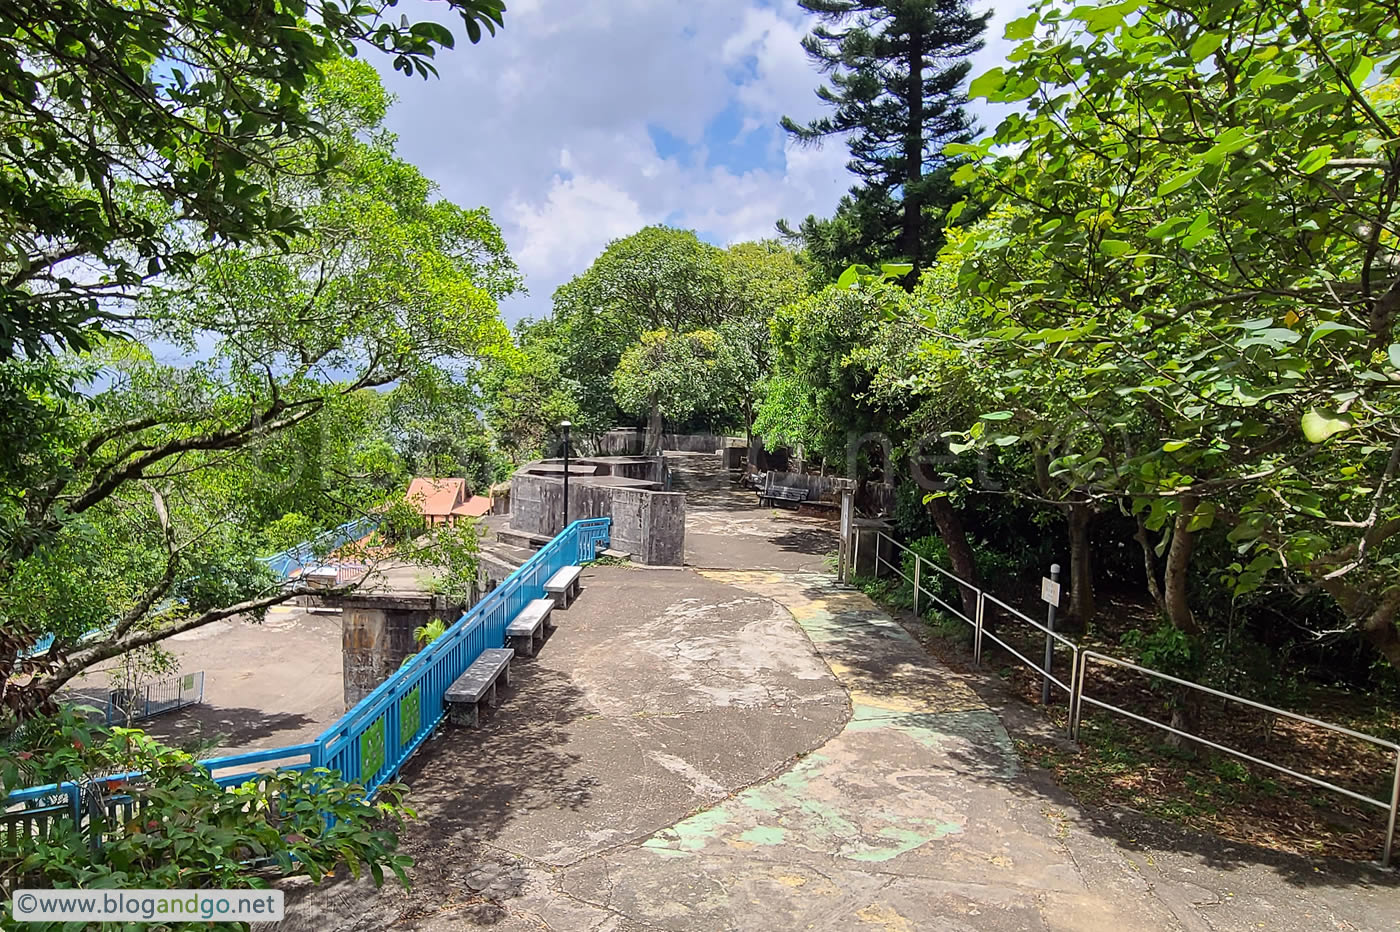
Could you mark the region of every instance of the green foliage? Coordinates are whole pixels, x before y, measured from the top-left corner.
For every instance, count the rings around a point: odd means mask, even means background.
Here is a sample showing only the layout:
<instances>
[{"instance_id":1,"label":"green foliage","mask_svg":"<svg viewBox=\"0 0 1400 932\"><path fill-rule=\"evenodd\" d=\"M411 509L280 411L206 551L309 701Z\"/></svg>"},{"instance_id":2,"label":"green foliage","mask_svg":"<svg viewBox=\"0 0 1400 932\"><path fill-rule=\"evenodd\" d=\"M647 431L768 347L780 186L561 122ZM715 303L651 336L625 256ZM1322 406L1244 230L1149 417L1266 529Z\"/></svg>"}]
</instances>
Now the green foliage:
<instances>
[{"instance_id":1,"label":"green foliage","mask_svg":"<svg viewBox=\"0 0 1400 932\"><path fill-rule=\"evenodd\" d=\"M187 273L210 244L265 242L284 245L306 227L295 192L276 180L332 170L345 155L335 149L315 107L317 82L341 57L365 46L390 55L395 70L428 75L437 49L453 46L451 31L434 22L411 23L370 5L278 0L256 5L146 0L137 5L111 0L22 0L0 12L0 81L9 91L0 103L6 157L0 176L7 246L0 258L0 359L19 353L36 355L53 346L88 347L97 327L110 327L126 318L121 306L163 275ZM502 0L451 0L473 41L502 23Z\"/></svg>"},{"instance_id":2,"label":"green foliage","mask_svg":"<svg viewBox=\"0 0 1400 932\"><path fill-rule=\"evenodd\" d=\"M619 409L642 416L655 409L666 419L682 420L690 416L696 409L713 403L713 399L724 391L726 373L720 367L720 338L714 330L673 333L663 330L644 333L639 341L624 353L613 375L613 382Z\"/></svg>"},{"instance_id":3,"label":"green foliage","mask_svg":"<svg viewBox=\"0 0 1400 932\"><path fill-rule=\"evenodd\" d=\"M1180 678L1189 678L1199 674L1202 659L1198 644L1185 632L1171 624L1164 624L1151 631L1134 629L1124 634L1121 639L1122 645L1135 653L1141 665ZM1170 690L1176 688L1154 679L1150 682L1154 689Z\"/></svg>"},{"instance_id":4,"label":"green foliage","mask_svg":"<svg viewBox=\"0 0 1400 932\"><path fill-rule=\"evenodd\" d=\"M327 528L368 512L401 486L417 440L453 434L465 442L472 417L424 417L423 397L468 406L451 374L509 348L509 336L495 302L518 286L519 276L489 215L438 199L430 181L396 157L380 123L389 101L369 64L336 61L306 94L339 156L336 170L278 177L279 192L297 202L301 226L274 245L252 238L205 249L197 259L142 286L132 324L148 342L182 349L200 361L179 367L161 364L140 344L109 339L84 356L1 363L0 389L16 401L16 416L0 428L26 437L15 447L27 469L0 460L0 598L6 646L0 656L3 703L29 715L66 681L87 667L219 618L259 612L297 593L279 584L256 559L286 539L294 525ZM60 639L45 658L19 659L15 656L50 631ZM272 184L271 168L253 165L246 172ZM307 518L278 526L292 512ZM103 636L78 642L91 629ZM289 154L302 142L286 139Z\"/></svg>"},{"instance_id":5,"label":"green foliage","mask_svg":"<svg viewBox=\"0 0 1400 932\"><path fill-rule=\"evenodd\" d=\"M986 397L983 418L966 429L971 446L1050 445L1049 476L1061 484L1146 516L1148 530L1178 536L1224 531L1239 553L1232 586L1243 595L1286 574L1292 584L1326 591L1373 646L1400 663L1400 588L1394 584L1400 521L1391 484L1400 452L1389 385L1397 379L1397 301L1389 269L1394 239L1397 111L1391 80L1396 50L1396 11L1374 4L1198 4L1090 4L1067 11L1047 2L1036 7L1011 62L974 81L973 94L1024 105L983 142L956 151L974 160L957 177L1003 203L997 218L968 240L962 279L980 318L957 340L971 367L1009 375Z\"/></svg>"},{"instance_id":6,"label":"green foliage","mask_svg":"<svg viewBox=\"0 0 1400 932\"><path fill-rule=\"evenodd\" d=\"M430 567L435 571L430 585L435 593L445 596L451 605L466 606L474 603L479 575L479 529L475 521L468 520L452 525L435 527L420 546L401 552L400 558L413 565Z\"/></svg>"},{"instance_id":7,"label":"green foliage","mask_svg":"<svg viewBox=\"0 0 1400 932\"><path fill-rule=\"evenodd\" d=\"M434 618L427 625L416 627L411 634L413 638L420 648L427 646L444 634L448 626L442 619Z\"/></svg>"},{"instance_id":8,"label":"green foliage","mask_svg":"<svg viewBox=\"0 0 1400 932\"><path fill-rule=\"evenodd\" d=\"M198 889L267 887L267 881L253 863L268 861L284 874L305 874L317 882L344 865L356 876L366 869L379 885L387 867L406 885L407 857L395 853L397 828L413 813L401 804L402 790L394 784L380 788L374 803L364 801L362 788L343 782L337 774L324 770L271 772L226 791L188 754L165 747L137 729L96 726L66 713L56 718L33 721L0 750L0 774L6 794L15 788L69 780L82 786L85 810L97 814L90 831L103 833L103 844L96 848L66 819L47 840L7 833L0 840L0 866L8 887ZM134 815L125 824L106 821L107 801L130 798ZM239 929L241 924L223 923L211 928ZM68 928L58 923L38 928Z\"/></svg>"}]
</instances>

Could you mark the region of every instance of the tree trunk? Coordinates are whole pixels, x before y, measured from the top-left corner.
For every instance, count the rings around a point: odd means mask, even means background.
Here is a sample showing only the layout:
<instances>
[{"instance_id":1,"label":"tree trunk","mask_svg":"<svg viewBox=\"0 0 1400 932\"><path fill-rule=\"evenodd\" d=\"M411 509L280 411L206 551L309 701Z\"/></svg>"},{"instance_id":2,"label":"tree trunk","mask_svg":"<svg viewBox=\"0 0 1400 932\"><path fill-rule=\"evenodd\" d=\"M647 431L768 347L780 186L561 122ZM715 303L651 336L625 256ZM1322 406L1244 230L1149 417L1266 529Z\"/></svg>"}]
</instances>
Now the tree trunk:
<instances>
[{"instance_id":1,"label":"tree trunk","mask_svg":"<svg viewBox=\"0 0 1400 932\"><path fill-rule=\"evenodd\" d=\"M1136 517L1137 527L1135 538L1139 543L1142 549L1148 591L1160 611L1165 611L1165 600L1161 585L1158 579L1155 550L1151 542L1145 518L1139 513Z\"/></svg>"},{"instance_id":2,"label":"tree trunk","mask_svg":"<svg viewBox=\"0 0 1400 932\"><path fill-rule=\"evenodd\" d=\"M1067 510L1070 550L1070 576L1071 598L1068 613L1080 626L1080 630L1087 630L1096 613L1096 603L1093 585L1093 570L1090 528L1094 512L1087 503L1069 503Z\"/></svg>"},{"instance_id":3,"label":"tree trunk","mask_svg":"<svg viewBox=\"0 0 1400 932\"><path fill-rule=\"evenodd\" d=\"M644 445L643 455L659 455L661 451L662 440L663 422L658 399L653 397L650 407Z\"/></svg>"},{"instance_id":4,"label":"tree trunk","mask_svg":"<svg viewBox=\"0 0 1400 932\"><path fill-rule=\"evenodd\" d=\"M1172 625L1193 637L1200 634L1200 629L1191 610L1188 593L1188 570L1194 543L1194 534L1188 529L1199 500L1197 496L1187 495L1181 497L1180 510L1175 520L1166 566L1163 597L1166 614Z\"/></svg>"},{"instance_id":5,"label":"tree trunk","mask_svg":"<svg viewBox=\"0 0 1400 932\"><path fill-rule=\"evenodd\" d=\"M923 58L924 54L923 35L917 29L911 34L907 61L908 75L907 101L909 117L904 146L906 169L903 196L903 221L901 235L902 249L914 267L912 277L916 278L921 266L922 198L918 192L923 176L924 115Z\"/></svg>"},{"instance_id":6,"label":"tree trunk","mask_svg":"<svg viewBox=\"0 0 1400 932\"><path fill-rule=\"evenodd\" d=\"M972 551L960 515L946 497L936 497L929 500L926 507L937 528L949 554L952 573L973 586L981 588L981 582ZM976 619L977 595L966 586L959 585L959 589L965 615L970 619Z\"/></svg>"},{"instance_id":7,"label":"tree trunk","mask_svg":"<svg viewBox=\"0 0 1400 932\"><path fill-rule=\"evenodd\" d=\"M1181 498L1179 511L1175 519L1165 572L1164 599L1166 614L1171 624L1193 638L1202 632L1189 605L1188 584L1188 570L1194 543L1194 535L1189 526L1199 501L1198 496L1186 495ZM1199 723L1202 695L1197 690L1179 686L1175 690L1170 725L1184 732L1195 732ZM1186 748L1186 739L1169 733L1166 742L1169 747Z\"/></svg>"}]
</instances>

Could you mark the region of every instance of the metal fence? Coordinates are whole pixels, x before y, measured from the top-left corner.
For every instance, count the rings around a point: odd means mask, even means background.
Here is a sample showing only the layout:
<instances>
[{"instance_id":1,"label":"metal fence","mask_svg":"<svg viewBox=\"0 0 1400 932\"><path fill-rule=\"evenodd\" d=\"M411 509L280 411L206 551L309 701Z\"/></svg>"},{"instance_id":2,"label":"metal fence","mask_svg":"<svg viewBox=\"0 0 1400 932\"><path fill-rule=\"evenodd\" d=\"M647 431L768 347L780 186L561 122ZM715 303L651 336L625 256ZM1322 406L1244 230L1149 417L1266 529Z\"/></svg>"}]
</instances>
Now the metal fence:
<instances>
[{"instance_id":1,"label":"metal fence","mask_svg":"<svg viewBox=\"0 0 1400 932\"><path fill-rule=\"evenodd\" d=\"M240 785L268 769L326 768L339 773L342 779L364 785L367 797L393 777L445 717L444 692L486 649L504 647L506 626L529 601L544 596L544 583L561 568L595 559L598 547L609 542L611 518L575 520L492 591L463 614L447 631L405 664L313 742L222 757L199 762L222 787ZM3 800L0 829L14 834L48 832L54 818L82 818L83 788L71 782L10 792ZM130 802L131 797L112 797L111 804ZM140 776L129 774L102 780L127 780Z\"/></svg>"},{"instance_id":2,"label":"metal fence","mask_svg":"<svg viewBox=\"0 0 1400 932\"><path fill-rule=\"evenodd\" d=\"M1388 812L1388 817L1381 863L1390 866L1400 810L1400 744L1185 680L1084 647L1007 603L926 559L878 529L875 534L875 556L870 562L878 577L886 567L913 587L915 614L920 614L921 605L934 605L970 626L974 665L982 662L985 643L988 639L1043 677L1068 697L1070 738L1079 738L1085 704L1163 731ZM1095 684L1089 675L1090 667L1117 667L1233 704L1329 731L1374 746L1395 759L1393 773L1379 777L1389 777L1391 791L1388 799L1374 797L1208 738L1189 732L1094 697L1088 689ZM1067 655L1067 680L1055 675L1053 661L1050 668L1013 646L988 625L988 611L994 611L1017 623L1028 625L1050 641L1048 646ZM924 586L928 570L940 575L976 596L975 618ZM898 565L883 556L885 542L895 549L890 552L913 556L913 577L905 572L902 559ZM853 529L850 547L852 569L860 565L860 533Z\"/></svg>"},{"instance_id":3,"label":"metal fence","mask_svg":"<svg viewBox=\"0 0 1400 932\"><path fill-rule=\"evenodd\" d=\"M381 519L377 516L369 516L347 522L331 530L324 532L311 540L262 560L280 578L286 579L298 570L319 564L323 556L347 544L368 537L378 526Z\"/></svg>"},{"instance_id":4,"label":"metal fence","mask_svg":"<svg viewBox=\"0 0 1400 932\"><path fill-rule=\"evenodd\" d=\"M108 724L142 720L160 714L189 706L203 701L205 675L202 670L149 683L133 688L116 687L107 691L106 700L102 707L105 712L105 720Z\"/></svg>"}]
</instances>

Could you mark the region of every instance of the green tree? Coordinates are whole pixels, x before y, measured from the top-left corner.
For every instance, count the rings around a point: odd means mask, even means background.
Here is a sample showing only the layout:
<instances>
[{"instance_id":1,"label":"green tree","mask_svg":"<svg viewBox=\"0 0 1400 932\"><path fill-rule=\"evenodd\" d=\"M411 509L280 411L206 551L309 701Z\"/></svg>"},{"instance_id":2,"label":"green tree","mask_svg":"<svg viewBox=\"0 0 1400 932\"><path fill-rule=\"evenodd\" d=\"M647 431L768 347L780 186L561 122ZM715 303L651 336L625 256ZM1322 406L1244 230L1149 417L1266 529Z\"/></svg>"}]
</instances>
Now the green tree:
<instances>
[{"instance_id":1,"label":"green tree","mask_svg":"<svg viewBox=\"0 0 1400 932\"><path fill-rule=\"evenodd\" d=\"M975 125L964 109L966 100L960 88L971 67L967 59L982 47L981 37L990 13L973 15L965 0L800 0L799 5L822 21L803 42L803 49L832 82L816 93L834 112L805 126L785 117L781 125L799 141L813 143L835 135L845 136L853 158L848 167L861 179L851 196L841 229L855 227L854 246L863 251L876 251L880 259L897 254L912 263L917 272L938 247L930 234L938 224L937 215L958 199L949 180L952 161L943 147L972 140ZM811 230L814 243L825 239L817 234L821 222L809 218L802 228Z\"/></svg>"},{"instance_id":2,"label":"green tree","mask_svg":"<svg viewBox=\"0 0 1400 932\"><path fill-rule=\"evenodd\" d=\"M310 99L328 65L364 46L389 55L396 70L429 75L437 49L453 45L451 32L438 23L388 16L389 7L310 0L276 0L251 4L162 0L19 0L0 10L0 136L0 223L6 229L0 267L0 359L57 346L87 347L94 328L122 328L145 284L189 271L200 255L225 243L282 243L306 229L293 188L283 188L276 179L324 173L338 160ZM502 23L503 0L449 0L474 42Z\"/></svg>"},{"instance_id":3,"label":"green tree","mask_svg":"<svg viewBox=\"0 0 1400 932\"><path fill-rule=\"evenodd\" d=\"M1392 387L1400 378L1399 289L1393 271L1400 112L1390 85L1400 47L1398 13L1382 4L1254 1L1241 4L1090 3L1067 12L1048 2L1007 27L1007 37L1021 41L1011 63L974 80L972 93L1023 106L983 143L953 150L984 162L961 169L959 178L1016 207L1011 230L978 236L964 279L995 308L978 340L984 363L1018 373L1018 391L1026 410L1070 411L1095 441L1052 464L1083 487L1142 516L1147 530L1163 534L1166 615L1187 634L1198 629L1186 592L1187 569L1200 533L1226 530L1240 557L1222 570L1241 594L1275 579L1329 593L1360 635L1394 664L1400 664L1400 585L1396 584L1400 520L1393 482L1400 460ZM983 415L982 441L1017 440Z\"/></svg>"},{"instance_id":4,"label":"green tree","mask_svg":"<svg viewBox=\"0 0 1400 932\"><path fill-rule=\"evenodd\" d=\"M613 376L613 383L621 410L648 417L647 441L644 453L653 454L659 452L664 419L680 420L688 417L696 410L712 403L715 396L723 390L723 372L720 367L720 339L715 331L705 330L680 333L659 330L644 333L639 341L625 352Z\"/></svg>"},{"instance_id":5,"label":"green tree","mask_svg":"<svg viewBox=\"0 0 1400 932\"><path fill-rule=\"evenodd\" d=\"M565 378L567 361L575 351L570 342L577 334L551 317L541 321L523 321L516 327L516 346L513 352L503 353L482 371L481 380L486 417L497 448L516 464L542 455L544 443L562 420L571 420L580 431L602 431L616 424L609 372L603 372L591 361L586 369L569 368L577 377Z\"/></svg>"},{"instance_id":6,"label":"green tree","mask_svg":"<svg viewBox=\"0 0 1400 932\"><path fill-rule=\"evenodd\" d=\"M0 579L4 616L0 661L0 699L23 717L40 708L67 681L89 666L221 618L261 611L301 591L280 585L257 560L278 503L299 504L288 490L301 487L304 465L271 468L261 455L281 452L269 442L367 398L362 392L426 377L437 370L485 358L509 344L495 304L518 280L499 232L484 210L466 210L435 198L431 183L393 155L390 138L377 131L388 99L368 65L343 61L317 93L341 151L337 172L303 177L293 192L308 226L283 248L250 243L220 248L147 290L136 324L148 341L184 348L200 361L181 367L161 365L133 343L107 341L88 355L50 361L9 361L16 390L34 368L68 386L87 384L100 372L103 388L88 394L40 392L24 415L48 428L45 451L27 472L8 472L0 496L6 521ZM16 657L46 632L58 636L47 656ZM60 613L45 594L67 580L72 611ZM280 493L260 485L288 481Z\"/></svg>"}]
</instances>

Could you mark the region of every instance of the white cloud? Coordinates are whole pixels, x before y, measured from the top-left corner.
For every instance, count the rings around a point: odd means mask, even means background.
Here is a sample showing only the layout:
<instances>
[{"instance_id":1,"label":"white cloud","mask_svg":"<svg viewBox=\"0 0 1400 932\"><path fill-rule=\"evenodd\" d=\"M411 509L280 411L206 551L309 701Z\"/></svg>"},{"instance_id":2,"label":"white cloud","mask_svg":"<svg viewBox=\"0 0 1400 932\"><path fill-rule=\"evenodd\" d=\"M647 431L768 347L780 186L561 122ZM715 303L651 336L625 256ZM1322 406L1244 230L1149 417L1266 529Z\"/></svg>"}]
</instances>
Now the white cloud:
<instances>
[{"instance_id":1,"label":"white cloud","mask_svg":"<svg viewBox=\"0 0 1400 932\"><path fill-rule=\"evenodd\" d=\"M725 242L772 235L776 219L828 213L853 181L843 168L848 154L837 140L820 149L772 148L761 165L745 170L711 163L704 130L720 114L734 115L739 138L761 144L785 113L803 121L822 112L814 93L820 79L798 44L813 22L794 4L752 0L657 1L653 0L511 0L505 29L473 46L464 39L439 58L440 78L426 82L388 74L385 82L401 99L389 116L403 156L417 164L458 204L490 206L526 276L530 296L511 300L503 309L508 318L547 313L554 287L583 270L605 243L649 223L673 222ZM686 144L686 151L661 157L647 127L658 127ZM403 10L409 15L443 17L440 6L429 4Z\"/></svg>"}]
</instances>

